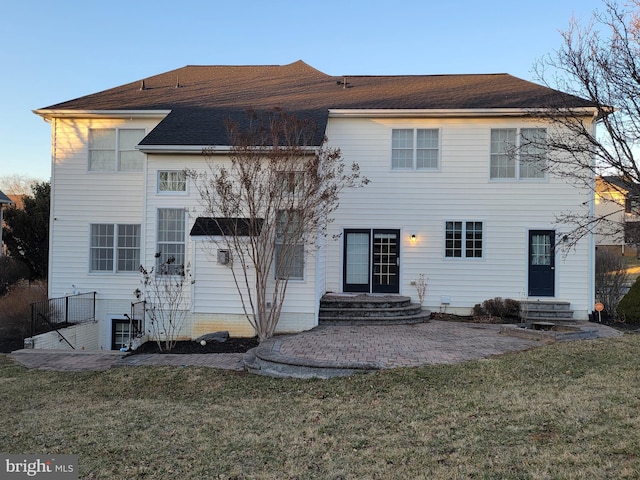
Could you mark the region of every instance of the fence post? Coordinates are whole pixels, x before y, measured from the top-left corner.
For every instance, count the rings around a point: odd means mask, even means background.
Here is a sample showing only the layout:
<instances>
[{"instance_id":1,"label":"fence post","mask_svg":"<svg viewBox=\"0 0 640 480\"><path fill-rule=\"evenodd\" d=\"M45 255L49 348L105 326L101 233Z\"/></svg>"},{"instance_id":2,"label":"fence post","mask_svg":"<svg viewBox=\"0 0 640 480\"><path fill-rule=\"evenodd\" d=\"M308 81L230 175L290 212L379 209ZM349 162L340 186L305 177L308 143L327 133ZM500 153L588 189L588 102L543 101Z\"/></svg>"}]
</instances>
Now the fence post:
<instances>
[{"instance_id":1,"label":"fence post","mask_svg":"<svg viewBox=\"0 0 640 480\"><path fill-rule=\"evenodd\" d=\"M33 337L35 333L34 333L36 329L35 320L36 314L35 316L35 311L36 303L32 303L31 306L31 332L30 336Z\"/></svg>"}]
</instances>

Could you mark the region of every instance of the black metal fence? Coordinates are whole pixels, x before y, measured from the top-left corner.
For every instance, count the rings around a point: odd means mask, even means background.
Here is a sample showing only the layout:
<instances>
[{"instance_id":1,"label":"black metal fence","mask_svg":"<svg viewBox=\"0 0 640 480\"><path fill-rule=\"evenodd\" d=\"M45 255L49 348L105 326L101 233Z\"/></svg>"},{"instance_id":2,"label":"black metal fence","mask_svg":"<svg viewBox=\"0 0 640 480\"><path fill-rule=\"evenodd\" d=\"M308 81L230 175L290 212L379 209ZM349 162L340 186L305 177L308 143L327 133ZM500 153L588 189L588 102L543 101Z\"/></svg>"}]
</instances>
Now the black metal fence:
<instances>
[{"instance_id":1,"label":"black metal fence","mask_svg":"<svg viewBox=\"0 0 640 480\"><path fill-rule=\"evenodd\" d=\"M31 304L31 336L37 335L46 332L71 325L90 321L95 319L96 296L96 292L90 292L75 295L51 299Z\"/></svg>"},{"instance_id":2,"label":"black metal fence","mask_svg":"<svg viewBox=\"0 0 640 480\"><path fill-rule=\"evenodd\" d=\"M146 301L139 301L131 304L131 316L130 314L131 325L130 332L132 336L140 336L144 335L145 329Z\"/></svg>"}]
</instances>

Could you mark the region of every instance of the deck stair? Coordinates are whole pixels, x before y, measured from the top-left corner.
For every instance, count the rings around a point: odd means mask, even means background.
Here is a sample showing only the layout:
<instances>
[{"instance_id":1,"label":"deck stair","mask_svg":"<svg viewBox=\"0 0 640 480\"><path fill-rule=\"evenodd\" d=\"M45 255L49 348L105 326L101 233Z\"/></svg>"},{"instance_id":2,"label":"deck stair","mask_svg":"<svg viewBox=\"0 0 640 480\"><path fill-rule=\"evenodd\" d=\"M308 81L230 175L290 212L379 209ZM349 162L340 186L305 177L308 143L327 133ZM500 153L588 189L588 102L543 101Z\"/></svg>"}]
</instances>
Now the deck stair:
<instances>
[{"instance_id":1,"label":"deck stair","mask_svg":"<svg viewBox=\"0 0 640 480\"><path fill-rule=\"evenodd\" d=\"M420 323L428 321L431 312L422 308L420 304L412 303L410 297L395 295L345 294L325 294L320 302L319 325L378 325L401 324Z\"/></svg>"},{"instance_id":2,"label":"deck stair","mask_svg":"<svg viewBox=\"0 0 640 480\"><path fill-rule=\"evenodd\" d=\"M574 311L570 309L570 303L562 301L520 301L520 309L521 317L524 322L533 324L538 323L563 323L561 324L575 323L573 316Z\"/></svg>"}]
</instances>

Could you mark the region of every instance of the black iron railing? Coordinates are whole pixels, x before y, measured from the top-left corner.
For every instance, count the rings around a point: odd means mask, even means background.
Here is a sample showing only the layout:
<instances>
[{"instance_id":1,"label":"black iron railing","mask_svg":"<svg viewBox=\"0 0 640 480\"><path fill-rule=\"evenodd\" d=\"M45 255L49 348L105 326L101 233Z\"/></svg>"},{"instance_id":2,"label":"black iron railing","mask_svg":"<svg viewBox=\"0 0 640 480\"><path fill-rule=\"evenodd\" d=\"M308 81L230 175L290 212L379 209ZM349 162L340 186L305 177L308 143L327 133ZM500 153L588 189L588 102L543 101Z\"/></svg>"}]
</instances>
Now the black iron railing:
<instances>
[{"instance_id":1,"label":"black iron railing","mask_svg":"<svg viewBox=\"0 0 640 480\"><path fill-rule=\"evenodd\" d=\"M68 326L94 320L96 307L96 292L90 292L69 296L55 298L31 304L31 337L36 335Z\"/></svg>"},{"instance_id":2,"label":"black iron railing","mask_svg":"<svg viewBox=\"0 0 640 480\"><path fill-rule=\"evenodd\" d=\"M140 336L144 335L145 329L146 303L145 301L140 301L135 303L131 303L131 315L125 315L130 321L130 332L133 337Z\"/></svg>"}]
</instances>

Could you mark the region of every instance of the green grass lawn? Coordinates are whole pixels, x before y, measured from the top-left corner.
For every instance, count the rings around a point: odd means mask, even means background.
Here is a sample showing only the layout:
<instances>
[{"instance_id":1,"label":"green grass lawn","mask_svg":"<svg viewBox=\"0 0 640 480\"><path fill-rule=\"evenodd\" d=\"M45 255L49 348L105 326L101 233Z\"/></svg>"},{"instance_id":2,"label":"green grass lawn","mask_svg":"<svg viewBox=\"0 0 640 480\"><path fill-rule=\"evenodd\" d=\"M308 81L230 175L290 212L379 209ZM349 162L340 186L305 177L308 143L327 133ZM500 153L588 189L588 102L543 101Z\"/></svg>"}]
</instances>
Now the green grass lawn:
<instances>
[{"instance_id":1,"label":"green grass lawn","mask_svg":"<svg viewBox=\"0 0 640 480\"><path fill-rule=\"evenodd\" d=\"M627 335L617 339L559 343L524 352L460 364L396 370L331 380L282 380L203 368L153 367L116 368L105 372L65 373L27 370L0 355L0 452L7 453L79 454L80 477L95 479L175 478L212 479L620 479L640 478L640 335Z\"/></svg>"}]
</instances>

